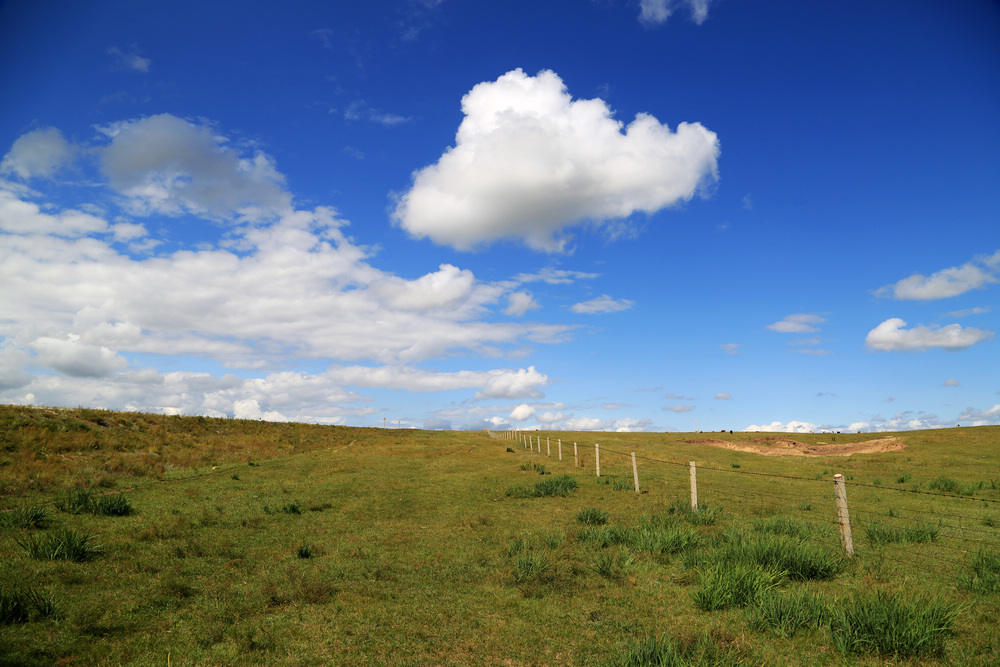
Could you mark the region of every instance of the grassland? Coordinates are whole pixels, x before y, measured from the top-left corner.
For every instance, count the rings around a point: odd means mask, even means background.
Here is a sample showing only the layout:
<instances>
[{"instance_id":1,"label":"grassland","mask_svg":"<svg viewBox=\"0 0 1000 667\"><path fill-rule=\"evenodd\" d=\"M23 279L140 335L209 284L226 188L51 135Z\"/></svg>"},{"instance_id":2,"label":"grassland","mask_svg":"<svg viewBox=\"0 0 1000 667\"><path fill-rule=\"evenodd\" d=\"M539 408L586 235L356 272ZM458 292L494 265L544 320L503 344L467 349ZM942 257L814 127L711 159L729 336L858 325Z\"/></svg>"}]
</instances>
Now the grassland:
<instances>
[{"instance_id":1,"label":"grassland","mask_svg":"<svg viewBox=\"0 0 1000 667\"><path fill-rule=\"evenodd\" d=\"M695 444L696 434L551 433L541 452L487 434L351 428L0 405L0 665L627 665L631 664L762 665L1000 664L1000 426L903 433L904 451L843 457L769 457ZM843 556L833 498L832 474L848 478L856 557ZM687 461L698 461L700 511L690 511ZM634 493L630 454L637 453L642 493ZM594 442L601 442L601 478L594 477ZM808 445L831 441L831 435L794 436ZM580 469L573 465L572 442L584 457ZM843 434L838 443L874 437ZM737 442L750 434L717 434Z\"/></svg>"}]
</instances>

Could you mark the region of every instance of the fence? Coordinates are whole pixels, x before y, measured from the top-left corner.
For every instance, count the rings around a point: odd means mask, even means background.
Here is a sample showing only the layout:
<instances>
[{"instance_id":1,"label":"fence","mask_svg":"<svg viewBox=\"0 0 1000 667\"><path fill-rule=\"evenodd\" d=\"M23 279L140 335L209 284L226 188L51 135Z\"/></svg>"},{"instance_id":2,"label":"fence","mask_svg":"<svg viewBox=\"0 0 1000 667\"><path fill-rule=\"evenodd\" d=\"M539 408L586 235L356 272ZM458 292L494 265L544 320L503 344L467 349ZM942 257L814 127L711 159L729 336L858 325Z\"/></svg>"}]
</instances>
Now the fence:
<instances>
[{"instance_id":1,"label":"fence","mask_svg":"<svg viewBox=\"0 0 1000 667\"><path fill-rule=\"evenodd\" d=\"M912 571L939 573L967 565L968 556L983 552L1000 553L1000 500L972 496L973 492L1000 489L998 481L971 487L954 482L940 482L938 490L958 489L959 493L942 493L907 487L909 474L889 480L890 485L856 482L852 473L841 475L831 470L815 477L752 472L736 468L715 468L612 449L595 443L580 445L573 441L574 459L564 461L564 465L592 474L621 491L690 497L693 509L710 507L720 513L744 516L789 516L815 528L812 538L842 549L849 555L878 553L881 558ZM535 431L490 432L490 437L504 439L532 454L546 456L542 441L552 438ZM563 442L557 438L557 450L562 451Z\"/></svg>"}]
</instances>

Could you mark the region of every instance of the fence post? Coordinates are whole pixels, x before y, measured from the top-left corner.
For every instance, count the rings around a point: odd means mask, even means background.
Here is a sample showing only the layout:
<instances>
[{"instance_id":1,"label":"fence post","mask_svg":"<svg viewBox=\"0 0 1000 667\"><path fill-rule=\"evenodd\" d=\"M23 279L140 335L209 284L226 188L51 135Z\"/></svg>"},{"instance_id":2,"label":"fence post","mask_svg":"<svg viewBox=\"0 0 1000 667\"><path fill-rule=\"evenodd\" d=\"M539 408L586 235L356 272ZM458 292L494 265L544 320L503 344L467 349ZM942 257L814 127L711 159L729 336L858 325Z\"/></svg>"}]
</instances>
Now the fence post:
<instances>
[{"instance_id":1,"label":"fence post","mask_svg":"<svg viewBox=\"0 0 1000 667\"><path fill-rule=\"evenodd\" d=\"M580 467L580 464L577 444L578 443L574 442L574 453L575 467Z\"/></svg>"},{"instance_id":2,"label":"fence post","mask_svg":"<svg viewBox=\"0 0 1000 667\"><path fill-rule=\"evenodd\" d=\"M559 461L563 461L562 454L561 443L561 439L558 439L558 455Z\"/></svg>"},{"instance_id":3,"label":"fence post","mask_svg":"<svg viewBox=\"0 0 1000 667\"><path fill-rule=\"evenodd\" d=\"M547 456L551 457L551 452L550 439L549 437L546 438L547 452Z\"/></svg>"},{"instance_id":4,"label":"fence post","mask_svg":"<svg viewBox=\"0 0 1000 667\"><path fill-rule=\"evenodd\" d=\"M638 495L640 492L639 480L638 476L635 451L631 453L633 471L635 491Z\"/></svg>"},{"instance_id":5,"label":"fence post","mask_svg":"<svg viewBox=\"0 0 1000 667\"><path fill-rule=\"evenodd\" d=\"M690 478L691 500L692 511L697 512L698 510L697 485L696 464L695 460L689 463L690 467Z\"/></svg>"},{"instance_id":6,"label":"fence post","mask_svg":"<svg viewBox=\"0 0 1000 667\"><path fill-rule=\"evenodd\" d=\"M596 476L600 478L600 461L599 448L599 444L595 443L595 454L596 472Z\"/></svg>"},{"instance_id":7,"label":"fence post","mask_svg":"<svg viewBox=\"0 0 1000 667\"><path fill-rule=\"evenodd\" d=\"M845 481L842 474L835 474L834 479L836 500L842 546L849 556L853 557L854 551L847 498Z\"/></svg>"}]
</instances>

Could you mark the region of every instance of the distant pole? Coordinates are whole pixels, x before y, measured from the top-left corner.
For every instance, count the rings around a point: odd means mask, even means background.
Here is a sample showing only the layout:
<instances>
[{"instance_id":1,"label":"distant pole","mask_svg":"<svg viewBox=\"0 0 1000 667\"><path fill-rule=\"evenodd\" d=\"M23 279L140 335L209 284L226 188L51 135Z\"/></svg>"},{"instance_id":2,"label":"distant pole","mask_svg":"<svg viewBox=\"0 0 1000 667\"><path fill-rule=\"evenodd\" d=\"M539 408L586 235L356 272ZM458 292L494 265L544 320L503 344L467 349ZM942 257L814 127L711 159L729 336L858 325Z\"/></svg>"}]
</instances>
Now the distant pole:
<instances>
[{"instance_id":1,"label":"distant pole","mask_svg":"<svg viewBox=\"0 0 1000 667\"><path fill-rule=\"evenodd\" d=\"M835 474L834 477L836 502L841 535L842 545L848 556L854 557L854 550L847 498L845 481L842 474Z\"/></svg>"},{"instance_id":2,"label":"distant pole","mask_svg":"<svg viewBox=\"0 0 1000 667\"><path fill-rule=\"evenodd\" d=\"M696 461L690 461L690 477L691 503L692 511L697 512L698 510L697 484L696 465Z\"/></svg>"},{"instance_id":3,"label":"distant pole","mask_svg":"<svg viewBox=\"0 0 1000 667\"><path fill-rule=\"evenodd\" d=\"M640 492L639 480L638 476L635 452L632 452L631 455L633 471L635 491L638 495Z\"/></svg>"},{"instance_id":4,"label":"distant pole","mask_svg":"<svg viewBox=\"0 0 1000 667\"><path fill-rule=\"evenodd\" d=\"M595 454L596 472L596 476L600 478L600 465L599 444L595 442Z\"/></svg>"},{"instance_id":5,"label":"distant pole","mask_svg":"<svg viewBox=\"0 0 1000 667\"><path fill-rule=\"evenodd\" d=\"M574 453L575 467L580 467L580 464L577 444L578 443L574 442Z\"/></svg>"},{"instance_id":6,"label":"distant pole","mask_svg":"<svg viewBox=\"0 0 1000 667\"><path fill-rule=\"evenodd\" d=\"M558 455L559 461L562 461L562 459L561 439L558 439Z\"/></svg>"},{"instance_id":7,"label":"distant pole","mask_svg":"<svg viewBox=\"0 0 1000 667\"><path fill-rule=\"evenodd\" d=\"M546 438L547 452L547 456L551 457L551 452L550 439L549 437Z\"/></svg>"}]
</instances>

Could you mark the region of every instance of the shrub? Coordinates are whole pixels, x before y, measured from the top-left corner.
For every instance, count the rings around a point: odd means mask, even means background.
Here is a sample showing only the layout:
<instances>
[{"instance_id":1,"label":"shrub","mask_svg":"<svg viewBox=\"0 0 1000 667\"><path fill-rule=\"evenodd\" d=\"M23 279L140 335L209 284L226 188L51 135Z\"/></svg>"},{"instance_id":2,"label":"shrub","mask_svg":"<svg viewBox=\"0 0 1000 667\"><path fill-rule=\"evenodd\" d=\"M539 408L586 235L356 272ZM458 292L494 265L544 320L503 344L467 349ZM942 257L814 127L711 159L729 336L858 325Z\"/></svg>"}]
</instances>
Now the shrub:
<instances>
[{"instance_id":1,"label":"shrub","mask_svg":"<svg viewBox=\"0 0 1000 667\"><path fill-rule=\"evenodd\" d=\"M103 552L102 548L92 543L92 535L64 528L52 534L41 536L32 536L18 543L31 557L42 560L67 560L75 562L83 562L91 560Z\"/></svg>"},{"instance_id":2,"label":"shrub","mask_svg":"<svg viewBox=\"0 0 1000 667\"><path fill-rule=\"evenodd\" d=\"M606 524L610 517L606 511L596 508L587 508L577 513L576 518L578 522L588 525L600 526Z\"/></svg>"},{"instance_id":3,"label":"shrub","mask_svg":"<svg viewBox=\"0 0 1000 667\"><path fill-rule=\"evenodd\" d=\"M898 594L877 591L869 594L856 594L850 601L843 601L832 608L830 631L834 646L845 656L854 654L875 655L883 657L906 658L939 655L943 652L943 640L951 631L951 625L960 611L959 605L936 598L921 597L907 600Z\"/></svg>"},{"instance_id":4,"label":"shrub","mask_svg":"<svg viewBox=\"0 0 1000 667\"><path fill-rule=\"evenodd\" d=\"M709 611L744 606L758 602L765 593L777 587L784 578L784 572L776 572L750 563L719 563L701 572L701 587L691 595L696 605L702 610Z\"/></svg>"}]
</instances>

